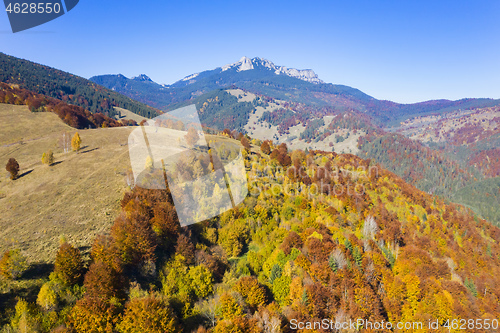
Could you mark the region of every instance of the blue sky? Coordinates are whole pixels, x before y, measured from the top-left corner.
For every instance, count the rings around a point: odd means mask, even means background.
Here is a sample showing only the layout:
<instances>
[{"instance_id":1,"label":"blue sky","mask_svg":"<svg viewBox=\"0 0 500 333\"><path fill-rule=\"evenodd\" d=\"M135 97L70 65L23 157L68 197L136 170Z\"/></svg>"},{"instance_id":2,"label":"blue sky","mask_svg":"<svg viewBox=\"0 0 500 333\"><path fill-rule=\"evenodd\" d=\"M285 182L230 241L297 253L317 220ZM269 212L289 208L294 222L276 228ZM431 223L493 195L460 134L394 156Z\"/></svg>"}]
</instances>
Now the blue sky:
<instances>
[{"instance_id":1,"label":"blue sky","mask_svg":"<svg viewBox=\"0 0 500 333\"><path fill-rule=\"evenodd\" d=\"M121 73L129 77L144 73L157 82L170 84L190 74L237 61L243 56L267 58L276 64L300 69L311 68L326 82L349 85L377 98L409 103L432 99L458 99L468 97L500 98L500 0L458 1L416 1L412 0L378 1L355 0L351 1L182 1L80 0L79 4L67 14L51 22L24 32L12 34L5 11L0 12L0 51L70 72L87 78L94 75Z\"/></svg>"}]
</instances>

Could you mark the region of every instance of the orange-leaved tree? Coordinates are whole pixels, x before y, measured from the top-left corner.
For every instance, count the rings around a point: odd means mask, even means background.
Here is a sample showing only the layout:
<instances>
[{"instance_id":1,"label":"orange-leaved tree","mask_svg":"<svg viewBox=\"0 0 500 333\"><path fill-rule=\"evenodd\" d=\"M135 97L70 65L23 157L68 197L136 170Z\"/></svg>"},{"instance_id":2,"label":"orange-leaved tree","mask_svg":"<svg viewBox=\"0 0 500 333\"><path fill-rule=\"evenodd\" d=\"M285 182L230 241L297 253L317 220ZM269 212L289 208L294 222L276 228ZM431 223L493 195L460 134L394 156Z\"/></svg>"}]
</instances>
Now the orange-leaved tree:
<instances>
[{"instance_id":1,"label":"orange-leaved tree","mask_svg":"<svg viewBox=\"0 0 500 333\"><path fill-rule=\"evenodd\" d=\"M60 247L57 253L55 263L54 271L60 280L67 285L73 285L79 282L82 276L83 270L83 263L80 252L79 250L66 242L64 242Z\"/></svg>"}]
</instances>

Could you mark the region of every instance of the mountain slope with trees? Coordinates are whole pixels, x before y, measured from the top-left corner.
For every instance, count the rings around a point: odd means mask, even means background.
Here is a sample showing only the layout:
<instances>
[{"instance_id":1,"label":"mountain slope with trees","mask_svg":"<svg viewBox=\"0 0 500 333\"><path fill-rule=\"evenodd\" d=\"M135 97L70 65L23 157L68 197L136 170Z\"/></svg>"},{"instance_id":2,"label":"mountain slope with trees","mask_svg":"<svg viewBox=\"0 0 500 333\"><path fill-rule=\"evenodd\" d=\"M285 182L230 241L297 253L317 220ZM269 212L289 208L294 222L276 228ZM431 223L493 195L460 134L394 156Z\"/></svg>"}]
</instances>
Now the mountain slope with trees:
<instances>
[{"instance_id":1,"label":"mountain slope with trees","mask_svg":"<svg viewBox=\"0 0 500 333\"><path fill-rule=\"evenodd\" d=\"M45 112L52 112L56 114L68 125L78 129L104 127L115 127L127 125L137 125L135 122L126 120L118 121L101 113L92 113L80 106L76 106L60 100L40 94L35 93L25 89L20 88L16 85L10 85L0 81L0 103L15 105L27 105L30 111L34 113Z\"/></svg>"},{"instance_id":2,"label":"mountain slope with trees","mask_svg":"<svg viewBox=\"0 0 500 333\"><path fill-rule=\"evenodd\" d=\"M464 207L446 203L409 185L392 173L356 156L317 151L288 151L286 145L275 146L266 142L261 152L256 146L244 150L250 193L242 205L204 222L180 228L169 190L147 190L137 187L126 193L121 202L122 210L108 233L97 237L92 247L89 265L82 274L79 252L63 242L56 256L56 268L40 289L36 299L18 300L15 309L4 315L6 326L16 330L20 325L45 332L55 329L64 332L104 331L133 332L258 332L268 330L288 332L296 322L318 322L325 318L339 322L363 320L360 331L368 331L366 322L419 323L438 322L440 333L477 318L491 327L498 324L500 314L500 230L484 220L476 218ZM188 165L184 172L195 172Z\"/></svg>"},{"instance_id":3,"label":"mountain slope with trees","mask_svg":"<svg viewBox=\"0 0 500 333\"><path fill-rule=\"evenodd\" d=\"M115 106L124 108L140 115L150 118L158 115L157 110L144 104L131 99L118 93L105 88L81 77L61 71L56 69L4 54L0 52L0 82L11 84L17 84L21 88L26 89L35 93L58 99L70 104L82 107L93 113L102 113L111 117L115 116L117 113L114 109Z\"/></svg>"}]
</instances>

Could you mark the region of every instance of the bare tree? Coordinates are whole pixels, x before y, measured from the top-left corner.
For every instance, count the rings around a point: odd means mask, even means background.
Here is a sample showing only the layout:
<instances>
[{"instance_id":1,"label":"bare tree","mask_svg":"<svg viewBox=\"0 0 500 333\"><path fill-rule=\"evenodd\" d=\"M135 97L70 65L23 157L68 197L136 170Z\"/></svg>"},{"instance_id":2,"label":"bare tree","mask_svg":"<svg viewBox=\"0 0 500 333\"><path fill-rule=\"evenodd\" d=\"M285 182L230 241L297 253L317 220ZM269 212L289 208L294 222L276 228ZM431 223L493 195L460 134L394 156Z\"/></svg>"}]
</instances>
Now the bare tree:
<instances>
[{"instance_id":1,"label":"bare tree","mask_svg":"<svg viewBox=\"0 0 500 333\"><path fill-rule=\"evenodd\" d=\"M209 321L211 326L213 327L216 325L217 321L217 310L219 301L219 297L220 296L216 295L200 303L200 311L203 316Z\"/></svg>"},{"instance_id":2,"label":"bare tree","mask_svg":"<svg viewBox=\"0 0 500 333\"><path fill-rule=\"evenodd\" d=\"M334 269L341 269L347 266L347 259L345 255L340 248L337 248L331 252L329 259L329 263L333 270Z\"/></svg>"},{"instance_id":3,"label":"bare tree","mask_svg":"<svg viewBox=\"0 0 500 333\"><path fill-rule=\"evenodd\" d=\"M374 239L374 236L377 234L378 230L378 226L373 216L371 215L370 215L365 218L365 220L363 228L363 235L365 239Z\"/></svg>"},{"instance_id":4,"label":"bare tree","mask_svg":"<svg viewBox=\"0 0 500 333\"><path fill-rule=\"evenodd\" d=\"M61 149L62 149L64 153L68 153L70 151L71 147L71 136L69 132L64 132L59 139L59 145Z\"/></svg>"},{"instance_id":5,"label":"bare tree","mask_svg":"<svg viewBox=\"0 0 500 333\"><path fill-rule=\"evenodd\" d=\"M268 312L266 311L262 314L261 314L257 311L254 316L257 320L258 322L258 326L261 332L268 333L280 333L281 331L281 321L279 317L275 316L270 316Z\"/></svg>"}]
</instances>

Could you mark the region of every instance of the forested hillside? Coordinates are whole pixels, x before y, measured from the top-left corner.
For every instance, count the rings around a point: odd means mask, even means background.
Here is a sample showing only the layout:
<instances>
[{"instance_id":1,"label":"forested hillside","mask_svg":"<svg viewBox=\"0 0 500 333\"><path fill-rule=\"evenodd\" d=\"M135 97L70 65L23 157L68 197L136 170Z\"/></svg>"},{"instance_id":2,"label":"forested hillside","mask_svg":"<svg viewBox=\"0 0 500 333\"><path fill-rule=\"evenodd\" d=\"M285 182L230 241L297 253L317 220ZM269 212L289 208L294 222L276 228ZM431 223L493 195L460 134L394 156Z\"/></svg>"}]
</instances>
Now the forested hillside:
<instances>
[{"instance_id":1,"label":"forested hillside","mask_svg":"<svg viewBox=\"0 0 500 333\"><path fill-rule=\"evenodd\" d=\"M404 123L401 132L410 138L394 133L386 132L367 114L354 111L338 112L332 107L313 107L303 103L286 102L263 95L256 95L244 90L232 90L219 90L199 96L189 103L195 103L200 113L200 119L205 125L220 130L227 127L232 130L243 131L262 140L271 139L276 143L286 142L288 145L311 148L318 144L324 150L341 152L346 148L341 144L349 138L354 138L353 146L361 151L356 153L363 158L370 158L421 190L467 206L491 222L500 225L500 215L496 207L500 206L499 196L486 190L495 183L484 179L490 177L498 177L500 166L498 148L500 141L498 122L498 107L465 111L460 111L469 117L466 119L455 119L452 114L445 116L438 115L423 117ZM437 128L428 125L429 119L439 119ZM464 195L470 191L471 186L477 189L472 196ZM420 142L419 138L430 138L437 140ZM478 189L476 182L486 187L484 191ZM448 117L454 123L448 124Z\"/></svg>"},{"instance_id":2,"label":"forested hillside","mask_svg":"<svg viewBox=\"0 0 500 333\"><path fill-rule=\"evenodd\" d=\"M40 94L35 93L25 89L19 88L15 85L10 85L0 81L0 103L19 105L27 105L31 112L54 112L68 125L78 129L102 127L113 127L127 125L138 125L133 121L125 120L117 121L99 112L93 114L87 110L80 106L76 106L60 100Z\"/></svg>"},{"instance_id":3,"label":"forested hillside","mask_svg":"<svg viewBox=\"0 0 500 333\"><path fill-rule=\"evenodd\" d=\"M113 117L116 113L114 106L122 107L140 115L151 118L157 115L157 111L153 108L98 85L86 79L53 68L10 56L0 52L0 82L12 84L18 84L20 87L36 93L61 100L70 104L82 107L94 113L101 113Z\"/></svg>"},{"instance_id":4,"label":"forested hillside","mask_svg":"<svg viewBox=\"0 0 500 333\"><path fill-rule=\"evenodd\" d=\"M411 139L403 139L398 135L394 134L378 137L370 136L361 141L365 155L371 157L419 188L425 191L432 191L453 201L465 205L497 225L500 225L500 213L497 209L500 205L500 197L497 192L497 179L500 175L500 156L498 147L500 146L500 107L493 107L474 109L412 118L402 123L398 132ZM430 154L439 158L435 159L429 159ZM418 166L414 171L411 166Z\"/></svg>"},{"instance_id":5,"label":"forested hillside","mask_svg":"<svg viewBox=\"0 0 500 333\"><path fill-rule=\"evenodd\" d=\"M381 136L373 135L369 135L360 139L361 156L375 160L389 170L395 173L404 179L409 183L426 192L442 196L448 196L472 181L474 176L470 171L462 168L460 164L442 156L439 152L426 147L419 143L398 134L386 134ZM475 176L480 177L479 171Z\"/></svg>"},{"instance_id":6,"label":"forested hillside","mask_svg":"<svg viewBox=\"0 0 500 333\"><path fill-rule=\"evenodd\" d=\"M249 194L242 205L215 218L194 225L180 228L169 190L147 190L136 187L127 193L121 202L122 210L108 234L98 237L92 246L90 263L83 263L78 250L63 240L55 261L54 271L33 298L15 300L7 296L3 316L6 330L13 329L66 332L289 332L297 323L316 322L326 319L340 323L356 321L360 331L369 331L367 322L411 323L411 331L426 331L430 320L440 325L436 332L460 331L456 325L468 324L470 318L497 328L500 312L500 230L484 220L476 218L464 207L448 204L411 186L392 173L356 156L317 151L289 151L284 143L276 147L267 141L259 147L250 148L244 136L241 143L249 148L244 153L249 182ZM319 326L306 331L326 332L331 330ZM13 252L2 259L3 264L17 255ZM188 164L184 174L197 172ZM0 265L3 275L9 267ZM8 293L8 281L1 296Z\"/></svg>"},{"instance_id":7,"label":"forested hillside","mask_svg":"<svg viewBox=\"0 0 500 333\"><path fill-rule=\"evenodd\" d=\"M497 182L496 178L488 178L488 172L495 174L493 167L497 161L493 154L494 150L484 151L478 154L474 160L468 161L457 153L453 154L443 149L435 150L425 146L418 142L397 134L377 134L373 133L359 139L360 151L358 155L365 158L370 158L401 177L406 181L421 190L464 205L472 209L478 214L496 225L500 225L500 195L495 186ZM489 153L494 156L490 159L486 158L480 159L480 155L484 155ZM466 156L471 152L462 152Z\"/></svg>"},{"instance_id":8,"label":"forested hillside","mask_svg":"<svg viewBox=\"0 0 500 333\"><path fill-rule=\"evenodd\" d=\"M249 114L254 111L255 108L253 104L249 102L239 102L237 97L230 94L223 90L216 90L216 91L206 94L203 97L196 100L196 105L202 124L208 127L220 130L227 128L241 132L248 121Z\"/></svg>"}]
</instances>

